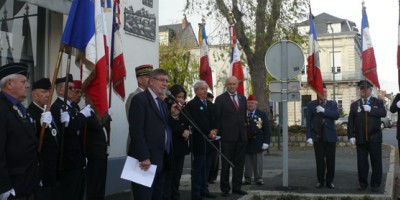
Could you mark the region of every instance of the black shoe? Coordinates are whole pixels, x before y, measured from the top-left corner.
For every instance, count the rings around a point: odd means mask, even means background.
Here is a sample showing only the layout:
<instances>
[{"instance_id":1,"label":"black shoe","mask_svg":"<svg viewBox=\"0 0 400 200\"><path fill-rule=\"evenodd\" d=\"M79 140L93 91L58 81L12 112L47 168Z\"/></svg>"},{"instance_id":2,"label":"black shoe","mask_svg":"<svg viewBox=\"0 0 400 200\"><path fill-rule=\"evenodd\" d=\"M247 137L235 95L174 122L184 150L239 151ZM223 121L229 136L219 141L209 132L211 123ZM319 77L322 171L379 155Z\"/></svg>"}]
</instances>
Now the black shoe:
<instances>
[{"instance_id":1,"label":"black shoe","mask_svg":"<svg viewBox=\"0 0 400 200\"><path fill-rule=\"evenodd\" d=\"M374 192L379 192L379 187L371 187L371 191Z\"/></svg>"},{"instance_id":2,"label":"black shoe","mask_svg":"<svg viewBox=\"0 0 400 200\"><path fill-rule=\"evenodd\" d=\"M247 181L246 181L241 184L243 185L250 185L251 183Z\"/></svg>"},{"instance_id":3,"label":"black shoe","mask_svg":"<svg viewBox=\"0 0 400 200\"><path fill-rule=\"evenodd\" d=\"M333 183L328 183L327 182L326 187L330 189L334 189L335 187Z\"/></svg>"},{"instance_id":4,"label":"black shoe","mask_svg":"<svg viewBox=\"0 0 400 200\"><path fill-rule=\"evenodd\" d=\"M357 190L361 191L365 190L367 186L365 186L359 185L357 189Z\"/></svg>"},{"instance_id":5,"label":"black shoe","mask_svg":"<svg viewBox=\"0 0 400 200\"><path fill-rule=\"evenodd\" d=\"M262 186L260 185L264 185L264 182L262 181L259 181L255 184Z\"/></svg>"},{"instance_id":6,"label":"black shoe","mask_svg":"<svg viewBox=\"0 0 400 200\"><path fill-rule=\"evenodd\" d=\"M245 191L241 190L233 190L232 193L233 193L241 195L246 195L249 194Z\"/></svg>"},{"instance_id":7,"label":"black shoe","mask_svg":"<svg viewBox=\"0 0 400 200\"><path fill-rule=\"evenodd\" d=\"M224 197L229 197L230 196L229 192L223 192L222 195Z\"/></svg>"},{"instance_id":8,"label":"black shoe","mask_svg":"<svg viewBox=\"0 0 400 200\"><path fill-rule=\"evenodd\" d=\"M322 183L318 182L315 187L318 188L323 188L324 185Z\"/></svg>"},{"instance_id":9,"label":"black shoe","mask_svg":"<svg viewBox=\"0 0 400 200\"><path fill-rule=\"evenodd\" d=\"M202 195L202 197L209 198L217 198L217 196L210 193L206 193Z\"/></svg>"}]
</instances>

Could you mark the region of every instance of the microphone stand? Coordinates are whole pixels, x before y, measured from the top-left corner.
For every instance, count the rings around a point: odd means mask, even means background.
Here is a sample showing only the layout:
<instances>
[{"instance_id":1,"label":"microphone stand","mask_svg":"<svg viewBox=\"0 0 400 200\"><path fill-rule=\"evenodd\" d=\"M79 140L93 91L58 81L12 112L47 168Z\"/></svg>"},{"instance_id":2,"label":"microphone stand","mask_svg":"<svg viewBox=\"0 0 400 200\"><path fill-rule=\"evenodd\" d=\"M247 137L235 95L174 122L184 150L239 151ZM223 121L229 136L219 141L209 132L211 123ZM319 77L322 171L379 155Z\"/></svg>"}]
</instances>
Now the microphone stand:
<instances>
[{"instance_id":1,"label":"microphone stand","mask_svg":"<svg viewBox=\"0 0 400 200\"><path fill-rule=\"evenodd\" d=\"M220 149L215 146L212 142L213 141L208 139L208 138L198 126L194 121L190 115L186 110L184 106L180 104L174 96L168 91L167 93L167 97L171 98L177 105L181 107L180 113L186 118L192 127L194 127L196 131L198 131L205 141L213 147L223 159L225 159L227 162L232 168L236 166L222 153Z\"/></svg>"}]
</instances>

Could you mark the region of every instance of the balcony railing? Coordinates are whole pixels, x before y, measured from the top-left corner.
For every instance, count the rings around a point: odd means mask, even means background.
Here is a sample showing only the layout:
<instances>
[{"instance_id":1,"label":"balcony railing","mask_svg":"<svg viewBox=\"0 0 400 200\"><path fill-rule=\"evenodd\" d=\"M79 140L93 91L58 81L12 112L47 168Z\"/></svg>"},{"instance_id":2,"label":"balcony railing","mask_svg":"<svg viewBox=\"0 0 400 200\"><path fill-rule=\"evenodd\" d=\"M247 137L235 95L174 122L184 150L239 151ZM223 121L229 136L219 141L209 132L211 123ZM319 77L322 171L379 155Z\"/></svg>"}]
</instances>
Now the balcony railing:
<instances>
[{"instance_id":1,"label":"balcony railing","mask_svg":"<svg viewBox=\"0 0 400 200\"><path fill-rule=\"evenodd\" d=\"M353 70L351 71L343 71L342 69L341 73L337 73L335 77L335 81L347 81L360 80L361 78L361 71L357 71L357 72ZM322 80L325 81L333 81L333 74L330 72L322 72ZM301 78L302 83L307 81L307 74L302 73Z\"/></svg>"}]
</instances>

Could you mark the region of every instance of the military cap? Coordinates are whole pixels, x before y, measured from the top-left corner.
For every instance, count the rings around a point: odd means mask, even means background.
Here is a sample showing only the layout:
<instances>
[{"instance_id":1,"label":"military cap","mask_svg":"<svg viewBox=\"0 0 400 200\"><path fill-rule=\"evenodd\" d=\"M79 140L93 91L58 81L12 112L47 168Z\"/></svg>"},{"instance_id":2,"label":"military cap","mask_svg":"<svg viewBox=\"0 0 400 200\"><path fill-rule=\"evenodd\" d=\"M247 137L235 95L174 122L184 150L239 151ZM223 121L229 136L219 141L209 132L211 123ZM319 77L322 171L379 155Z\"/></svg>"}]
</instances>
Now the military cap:
<instances>
[{"instance_id":1,"label":"military cap","mask_svg":"<svg viewBox=\"0 0 400 200\"><path fill-rule=\"evenodd\" d=\"M142 76L147 75L152 71L153 67L151 64L144 64L146 65L141 65L135 68L136 76L137 77L138 77Z\"/></svg>"},{"instance_id":2,"label":"military cap","mask_svg":"<svg viewBox=\"0 0 400 200\"><path fill-rule=\"evenodd\" d=\"M362 81L359 81L357 85L359 86L357 87L364 87L371 88L372 86L372 85L369 81L365 80L360 80Z\"/></svg>"},{"instance_id":3,"label":"military cap","mask_svg":"<svg viewBox=\"0 0 400 200\"><path fill-rule=\"evenodd\" d=\"M247 100L250 101L257 101L256 96L254 95L249 95Z\"/></svg>"},{"instance_id":4,"label":"military cap","mask_svg":"<svg viewBox=\"0 0 400 200\"><path fill-rule=\"evenodd\" d=\"M66 82L66 77L67 79L66 75L65 77L59 78L57 78L56 83L57 84ZM73 81L73 77L70 73L68 76L68 81L68 82L72 82Z\"/></svg>"},{"instance_id":5,"label":"military cap","mask_svg":"<svg viewBox=\"0 0 400 200\"><path fill-rule=\"evenodd\" d=\"M42 78L37 81L33 83L32 90L37 89L42 89L49 90L51 87L51 83L49 79L47 78Z\"/></svg>"},{"instance_id":6,"label":"military cap","mask_svg":"<svg viewBox=\"0 0 400 200\"><path fill-rule=\"evenodd\" d=\"M74 87L77 89L81 89L82 87L82 82L79 80L74 80L73 83L74 83Z\"/></svg>"},{"instance_id":7,"label":"military cap","mask_svg":"<svg viewBox=\"0 0 400 200\"><path fill-rule=\"evenodd\" d=\"M20 74L26 76L28 76L28 67L26 64L22 63L10 63L5 65L0 68L0 80L9 75L16 74Z\"/></svg>"}]
</instances>

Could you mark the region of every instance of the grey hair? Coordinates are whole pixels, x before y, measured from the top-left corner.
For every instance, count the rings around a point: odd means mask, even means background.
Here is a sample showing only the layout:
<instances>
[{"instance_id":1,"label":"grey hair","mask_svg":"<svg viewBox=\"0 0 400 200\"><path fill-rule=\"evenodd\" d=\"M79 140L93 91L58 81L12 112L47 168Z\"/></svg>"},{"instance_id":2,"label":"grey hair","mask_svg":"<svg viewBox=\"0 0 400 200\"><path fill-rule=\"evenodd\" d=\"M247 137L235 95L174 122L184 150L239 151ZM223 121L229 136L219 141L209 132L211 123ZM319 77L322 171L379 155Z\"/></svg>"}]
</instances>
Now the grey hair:
<instances>
[{"instance_id":1,"label":"grey hair","mask_svg":"<svg viewBox=\"0 0 400 200\"><path fill-rule=\"evenodd\" d=\"M227 84L229 79L233 79L238 83L239 82L237 78L238 77L233 76L229 76L231 77L226 78L225 83L225 87Z\"/></svg>"},{"instance_id":2,"label":"grey hair","mask_svg":"<svg viewBox=\"0 0 400 200\"><path fill-rule=\"evenodd\" d=\"M201 86L199 85L204 85L202 84L206 85L207 89L208 88L208 84L203 80L199 80L198 82L197 80L193 87L193 88L195 91Z\"/></svg>"},{"instance_id":3,"label":"grey hair","mask_svg":"<svg viewBox=\"0 0 400 200\"><path fill-rule=\"evenodd\" d=\"M0 88L2 89L4 88L7 81L10 80L16 80L17 78L17 74L12 74L10 75L9 75L5 77L3 77L0 81Z\"/></svg>"}]
</instances>

